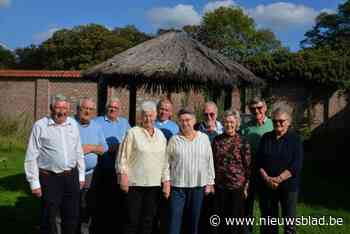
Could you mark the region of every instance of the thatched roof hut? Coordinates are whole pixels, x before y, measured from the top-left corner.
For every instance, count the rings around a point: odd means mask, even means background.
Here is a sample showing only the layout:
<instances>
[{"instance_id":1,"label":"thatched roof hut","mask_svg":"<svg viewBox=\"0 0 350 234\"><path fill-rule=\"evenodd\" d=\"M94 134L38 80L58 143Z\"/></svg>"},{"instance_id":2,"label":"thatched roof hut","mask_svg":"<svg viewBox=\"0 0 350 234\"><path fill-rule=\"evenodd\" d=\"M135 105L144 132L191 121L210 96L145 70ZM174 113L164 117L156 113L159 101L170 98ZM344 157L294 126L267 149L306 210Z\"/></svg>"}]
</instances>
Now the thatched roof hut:
<instances>
[{"instance_id":1,"label":"thatched roof hut","mask_svg":"<svg viewBox=\"0 0 350 234\"><path fill-rule=\"evenodd\" d=\"M262 80L258 78L251 72L239 64L213 50L208 48L183 32L170 32L153 39L147 41L116 55L110 59L85 71L83 75L89 78L103 78L107 80L108 84L117 87L128 87L132 95L134 89L142 87L154 92L164 91L169 92L186 91L192 89L197 90L204 87L232 87L236 85L244 85L251 84L256 85L263 84Z\"/></svg>"}]
</instances>

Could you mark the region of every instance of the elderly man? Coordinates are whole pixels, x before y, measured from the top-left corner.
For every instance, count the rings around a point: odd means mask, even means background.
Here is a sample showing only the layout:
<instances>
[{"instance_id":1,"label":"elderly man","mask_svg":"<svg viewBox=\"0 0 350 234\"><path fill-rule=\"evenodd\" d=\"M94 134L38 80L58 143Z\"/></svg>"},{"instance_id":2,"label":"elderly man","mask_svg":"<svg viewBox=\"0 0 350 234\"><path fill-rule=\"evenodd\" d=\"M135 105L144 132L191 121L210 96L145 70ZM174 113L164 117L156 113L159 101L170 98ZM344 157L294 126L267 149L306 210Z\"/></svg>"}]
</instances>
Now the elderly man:
<instances>
[{"instance_id":1,"label":"elderly man","mask_svg":"<svg viewBox=\"0 0 350 234\"><path fill-rule=\"evenodd\" d=\"M177 134L179 132L179 128L177 124L173 121L171 119L173 112L173 106L172 102L168 99L163 99L158 102L157 109L158 114L157 119L155 123L155 126L161 130L165 136L168 141L172 136Z\"/></svg>"},{"instance_id":2,"label":"elderly man","mask_svg":"<svg viewBox=\"0 0 350 234\"><path fill-rule=\"evenodd\" d=\"M103 156L99 158L97 169L97 191L98 209L97 220L99 233L107 232L112 229L118 231L122 222L118 215L122 213L121 209L122 205L122 194L118 186L117 177L115 170L115 160L118 150L118 148L130 127L127 119L120 117L121 108L122 106L120 100L115 97L111 97L106 104L106 115L97 117L95 120L101 126L109 148L107 152L103 154ZM117 215L111 216L110 213L113 213Z\"/></svg>"},{"instance_id":3,"label":"elderly man","mask_svg":"<svg viewBox=\"0 0 350 234\"><path fill-rule=\"evenodd\" d=\"M41 214L40 233L44 234L48 233L52 234L57 233L56 218L60 210L62 221L61 229L63 234L72 234L76 232L78 222L80 189L83 188L85 180L85 166L79 131L76 121L68 116L70 108L70 105L62 94L53 97L50 105L51 115L43 118L35 122L30 136L24 164L26 176L31 188L33 194L37 197L41 198Z\"/></svg>"},{"instance_id":4,"label":"elderly man","mask_svg":"<svg viewBox=\"0 0 350 234\"><path fill-rule=\"evenodd\" d=\"M245 215L248 217L253 217L254 203L256 191L258 173L255 165L255 161L257 150L258 149L261 137L267 132L273 131L273 125L271 120L266 115L267 107L265 102L262 98L255 97L250 101L249 105L249 109L252 115L253 115L253 119L243 126L241 130L242 135L246 137L249 142L251 146L252 158L252 173L250 179L250 183L248 191L248 196L246 200ZM246 233L253 233L253 226L248 226Z\"/></svg>"},{"instance_id":5,"label":"elderly man","mask_svg":"<svg viewBox=\"0 0 350 234\"><path fill-rule=\"evenodd\" d=\"M94 188L90 189L93 178L93 173L95 168L97 164L98 156L102 156L102 154L108 150L108 147L101 127L94 121L92 119L95 115L96 105L94 101L90 98L84 98L79 101L77 108L77 112L76 119L78 123L84 155L85 165L85 184L84 188L81 192L80 222L81 222L80 229L81 233L89 233L89 224L91 219L94 223L93 219L95 206L96 201L91 199L96 196ZM90 226L92 233L95 225Z\"/></svg>"},{"instance_id":6,"label":"elderly man","mask_svg":"<svg viewBox=\"0 0 350 234\"><path fill-rule=\"evenodd\" d=\"M218 111L217 107L215 103L210 101L211 102L206 102L203 109L204 122L199 123L195 128L200 131L208 135L210 142L212 142L215 136L216 136L223 133L223 128L222 124L218 121L217 120L217 113Z\"/></svg>"},{"instance_id":7,"label":"elderly man","mask_svg":"<svg viewBox=\"0 0 350 234\"><path fill-rule=\"evenodd\" d=\"M161 131L154 127L156 116L156 103L149 101L145 101L141 107L142 111L141 116L142 122L141 126L134 127L129 130L120 148L117 161L116 168L120 176L120 187L127 194L126 199L126 221L123 234L150 234L152 230L152 225L157 209L160 197L159 198L160 187L163 182L163 191L165 198L169 197L170 190L169 169L166 153L166 147L167 143L166 139Z\"/></svg>"}]
</instances>

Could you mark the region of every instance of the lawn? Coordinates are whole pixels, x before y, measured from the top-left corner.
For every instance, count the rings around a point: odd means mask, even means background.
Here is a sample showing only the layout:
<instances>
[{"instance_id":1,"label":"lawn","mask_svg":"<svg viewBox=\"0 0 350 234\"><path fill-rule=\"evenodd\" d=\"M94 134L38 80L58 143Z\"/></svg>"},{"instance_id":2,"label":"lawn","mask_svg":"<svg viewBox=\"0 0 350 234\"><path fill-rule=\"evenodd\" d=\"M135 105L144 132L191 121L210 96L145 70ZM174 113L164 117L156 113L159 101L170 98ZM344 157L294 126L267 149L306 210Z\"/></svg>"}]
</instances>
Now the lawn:
<instances>
[{"instance_id":1,"label":"lawn","mask_svg":"<svg viewBox=\"0 0 350 234\"><path fill-rule=\"evenodd\" d=\"M343 225L333 226L298 226L298 233L312 234L315 233L333 234L350 233L350 192L346 185L348 185L347 177L339 171L331 169L326 169L325 165L332 166L329 162L325 163L309 160L305 160L303 172L300 200L298 207L298 212L299 216L308 216L315 217L330 216L343 219ZM8 142L2 140L0 143L0 209L1 233L8 234L30 234L38 232L39 209L39 200L31 196L28 186L25 180L23 169L24 151L24 147L19 144L10 145Z\"/></svg>"}]
</instances>

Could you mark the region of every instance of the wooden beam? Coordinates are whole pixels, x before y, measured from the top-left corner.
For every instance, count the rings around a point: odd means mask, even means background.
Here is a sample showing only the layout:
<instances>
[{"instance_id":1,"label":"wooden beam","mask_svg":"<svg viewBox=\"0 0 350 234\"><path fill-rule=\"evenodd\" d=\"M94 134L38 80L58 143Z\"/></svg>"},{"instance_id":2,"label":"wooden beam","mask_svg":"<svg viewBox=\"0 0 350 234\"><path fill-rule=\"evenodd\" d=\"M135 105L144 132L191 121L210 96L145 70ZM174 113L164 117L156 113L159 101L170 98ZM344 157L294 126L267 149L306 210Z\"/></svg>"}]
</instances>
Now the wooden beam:
<instances>
[{"instance_id":1,"label":"wooden beam","mask_svg":"<svg viewBox=\"0 0 350 234\"><path fill-rule=\"evenodd\" d=\"M137 89L135 84L131 83L130 83L128 88L129 90L129 122L131 126L135 126L136 122L136 104L137 98L136 100L137 93Z\"/></svg>"}]
</instances>

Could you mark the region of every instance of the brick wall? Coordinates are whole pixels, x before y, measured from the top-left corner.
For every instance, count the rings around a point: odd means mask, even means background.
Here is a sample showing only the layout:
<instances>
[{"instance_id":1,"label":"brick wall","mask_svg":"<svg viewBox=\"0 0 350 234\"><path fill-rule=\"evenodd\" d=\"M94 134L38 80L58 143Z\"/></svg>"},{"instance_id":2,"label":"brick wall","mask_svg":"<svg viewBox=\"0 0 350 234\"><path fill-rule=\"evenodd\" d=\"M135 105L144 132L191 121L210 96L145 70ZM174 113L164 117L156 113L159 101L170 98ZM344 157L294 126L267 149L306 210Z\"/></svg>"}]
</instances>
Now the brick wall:
<instances>
[{"instance_id":1,"label":"brick wall","mask_svg":"<svg viewBox=\"0 0 350 234\"><path fill-rule=\"evenodd\" d=\"M2 78L0 81L0 114L5 116L9 115L16 116L20 116L24 118L28 118L31 121L33 121L35 117L35 109L36 101L35 103L36 89L36 79L20 78Z\"/></svg>"}]
</instances>

